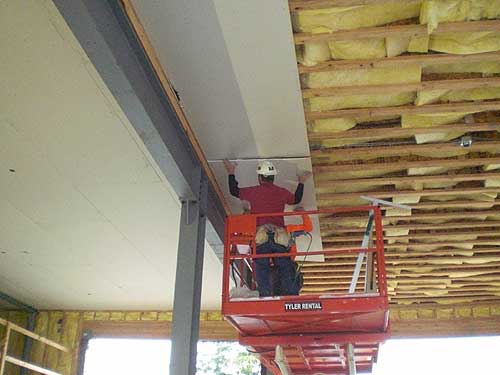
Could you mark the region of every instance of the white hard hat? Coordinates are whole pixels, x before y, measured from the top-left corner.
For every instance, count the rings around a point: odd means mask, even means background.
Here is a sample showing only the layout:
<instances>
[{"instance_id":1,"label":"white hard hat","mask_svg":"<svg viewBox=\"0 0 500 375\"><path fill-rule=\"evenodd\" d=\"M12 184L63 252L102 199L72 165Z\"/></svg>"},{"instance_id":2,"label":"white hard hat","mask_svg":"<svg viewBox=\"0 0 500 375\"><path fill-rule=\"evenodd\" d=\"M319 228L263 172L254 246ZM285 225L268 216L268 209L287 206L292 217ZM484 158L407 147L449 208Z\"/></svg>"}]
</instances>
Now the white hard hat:
<instances>
[{"instance_id":1,"label":"white hard hat","mask_svg":"<svg viewBox=\"0 0 500 375\"><path fill-rule=\"evenodd\" d=\"M269 161L266 160L259 163L257 169L257 173L261 175L268 176L273 176L277 174L277 171L274 165Z\"/></svg>"}]
</instances>

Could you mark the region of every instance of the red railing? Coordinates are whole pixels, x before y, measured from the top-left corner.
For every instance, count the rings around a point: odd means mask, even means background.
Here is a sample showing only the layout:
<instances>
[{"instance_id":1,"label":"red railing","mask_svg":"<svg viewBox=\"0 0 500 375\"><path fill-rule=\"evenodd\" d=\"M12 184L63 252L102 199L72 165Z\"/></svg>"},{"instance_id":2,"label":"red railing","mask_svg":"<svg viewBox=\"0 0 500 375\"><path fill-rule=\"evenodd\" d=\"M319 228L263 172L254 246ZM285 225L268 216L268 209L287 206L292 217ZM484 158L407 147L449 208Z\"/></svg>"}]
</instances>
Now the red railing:
<instances>
[{"instance_id":1,"label":"red railing","mask_svg":"<svg viewBox=\"0 0 500 375\"><path fill-rule=\"evenodd\" d=\"M340 254L346 254L373 253L376 263L374 275L377 285L377 294L382 297L387 297L387 287L384 256L384 244L381 209L376 206L359 206L361 207L340 208L325 210L289 212L284 213L235 215L227 218L225 232L224 266L223 275L223 304L230 303L231 299L229 295L231 272L231 266L239 267L241 280L243 276L241 268L245 261L251 265L254 273L255 271L254 259L262 258L295 257L309 257L315 255L321 255L332 256ZM365 248L361 247L362 237L359 237L359 247L345 247L337 248L330 246L322 250L303 251L299 249L292 253L256 254L256 247L255 238L257 227L257 219L265 217L284 217L310 215L327 215L335 222L336 217L341 218L346 218L345 214L367 212L366 218L368 223L369 212L373 212L374 218L372 230L373 236L373 245ZM236 245L246 245L250 247L250 253L241 254L235 251ZM255 288L255 275L251 276L250 290ZM362 297L362 294L356 293L356 297ZM317 233L319 233L319 228L313 228ZM323 295L333 293L322 293Z\"/></svg>"}]
</instances>

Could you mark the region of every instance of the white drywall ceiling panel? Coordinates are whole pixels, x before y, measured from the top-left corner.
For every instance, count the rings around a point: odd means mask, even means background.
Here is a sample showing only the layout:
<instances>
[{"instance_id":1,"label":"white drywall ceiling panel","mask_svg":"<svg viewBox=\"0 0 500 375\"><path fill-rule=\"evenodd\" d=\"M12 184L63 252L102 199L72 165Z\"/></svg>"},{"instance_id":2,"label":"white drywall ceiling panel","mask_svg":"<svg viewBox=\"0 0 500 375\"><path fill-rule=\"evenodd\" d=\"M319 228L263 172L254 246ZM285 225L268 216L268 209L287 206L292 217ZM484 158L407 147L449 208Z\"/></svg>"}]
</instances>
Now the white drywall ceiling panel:
<instances>
[{"instance_id":1,"label":"white drywall ceiling panel","mask_svg":"<svg viewBox=\"0 0 500 375\"><path fill-rule=\"evenodd\" d=\"M171 309L173 301L180 209L178 200L137 135L84 53L55 7L49 0L33 0L27 1L5 0L0 3L0 44L3 48L0 64L0 204L0 290L38 308L71 309ZM201 308L210 309L220 307L222 267L212 250L206 245L203 292Z\"/></svg>"},{"instance_id":2,"label":"white drywall ceiling panel","mask_svg":"<svg viewBox=\"0 0 500 375\"><path fill-rule=\"evenodd\" d=\"M133 0L137 13L168 76L180 96L185 112L208 159L237 158L303 157L309 155L306 131L287 1L283 0L232 0L165 0L159 1Z\"/></svg>"}]
</instances>

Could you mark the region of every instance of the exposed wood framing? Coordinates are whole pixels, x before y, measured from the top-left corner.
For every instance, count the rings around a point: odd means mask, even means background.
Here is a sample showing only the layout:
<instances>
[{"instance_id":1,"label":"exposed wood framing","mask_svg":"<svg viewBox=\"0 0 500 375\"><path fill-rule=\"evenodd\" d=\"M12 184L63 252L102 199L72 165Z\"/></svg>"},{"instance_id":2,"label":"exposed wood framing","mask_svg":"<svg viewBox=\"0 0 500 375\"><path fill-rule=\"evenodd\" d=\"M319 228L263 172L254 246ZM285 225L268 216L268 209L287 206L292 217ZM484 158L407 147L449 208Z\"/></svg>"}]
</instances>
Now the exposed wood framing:
<instances>
[{"instance_id":1,"label":"exposed wood framing","mask_svg":"<svg viewBox=\"0 0 500 375\"><path fill-rule=\"evenodd\" d=\"M316 97L341 96L369 94L379 94L383 95L417 91L422 90L455 90L479 88L485 88L500 87L500 77L490 77L486 78L457 79L445 80L440 80L426 81L411 83L391 84L369 85L344 86L308 89L302 89L302 95L304 99Z\"/></svg>"},{"instance_id":2,"label":"exposed wood framing","mask_svg":"<svg viewBox=\"0 0 500 375\"><path fill-rule=\"evenodd\" d=\"M500 300L500 212L498 199L500 174L500 115L500 98L492 88L500 87L496 64L487 65L494 73L479 75L486 65L476 69L475 63L500 62L500 51L464 54L428 52L381 58L369 58L358 51L355 59L325 61L313 66L298 65L299 74L311 74L302 78L306 119L310 125L308 131L319 208L340 207L360 201L360 195L410 202L411 212L398 212L385 207L383 216L390 300L394 305L425 304L477 303ZM428 36L428 25L419 24L417 19L402 19L387 25L335 31L320 34L298 33L294 35L296 44L312 41L345 41L371 38ZM477 97L493 98L475 101L441 102L434 104L352 108L347 97L363 95L381 96L408 92L462 90L472 90ZM326 262L304 265L305 291L317 293L324 291L342 291L348 286L355 261L355 256L334 254L326 256ZM352 247L361 241L366 219L353 215L320 215L323 247L327 249ZM331 87L334 81L349 74L348 70L394 69L421 66L425 80L401 84L397 79L376 84L352 83L347 86ZM459 22L440 22L432 34L452 32L500 31L500 19ZM303 10L385 3L389 7L393 1L320 0L302 1L290 1L291 13ZM475 113L462 120L447 124L447 116L435 117L422 127L403 128L399 117L403 115L454 114ZM320 97L345 98L345 107L336 110L310 111L312 100ZM358 123L352 129L339 131L322 129L342 129L343 122L317 122L329 119L353 119ZM315 20L312 14L304 21L310 26L322 26L329 16L325 13ZM473 137L472 147L465 149L454 139L462 134ZM306 57L308 48L297 48ZM421 143L421 136L428 136L427 143ZM299 13L294 22L303 22ZM313 87L307 86L310 79L316 83ZM433 73L439 65L441 73ZM378 105L376 101L366 105ZM361 279L366 271L362 268Z\"/></svg>"},{"instance_id":3,"label":"exposed wood framing","mask_svg":"<svg viewBox=\"0 0 500 375\"><path fill-rule=\"evenodd\" d=\"M380 155L383 153L384 157L397 156L416 152L421 153L431 151L442 151L442 152L459 150L460 146L456 143L452 142L440 142L420 144L403 144L399 145L394 141L394 145L386 146L369 145L357 147L329 148L311 151L312 158L333 157L337 160L354 160L360 155L364 155L368 152ZM480 141L474 143L466 149L470 152L478 152L482 151L500 153L500 141Z\"/></svg>"},{"instance_id":4,"label":"exposed wood framing","mask_svg":"<svg viewBox=\"0 0 500 375\"><path fill-rule=\"evenodd\" d=\"M407 235L389 236L385 237L385 241L396 240L403 240L410 239L414 240L431 239L448 238L452 238L455 236L476 236L480 237L485 236L490 236L495 237L500 236L500 231L496 230L492 230L488 231L471 231L449 232L449 231L438 233L434 232L430 234L417 234ZM325 243L346 242L357 241L361 242L361 236L323 236L322 240ZM499 249L494 251L500 251L500 247ZM407 243L402 243L403 246Z\"/></svg>"},{"instance_id":5,"label":"exposed wood framing","mask_svg":"<svg viewBox=\"0 0 500 375\"><path fill-rule=\"evenodd\" d=\"M489 52L473 54L447 54L441 53L421 54L398 56L385 58L369 59L334 60L323 62L313 66L309 66L299 65L299 74L340 70L383 68L403 67L409 65L434 65L464 63L472 63L494 61L500 61L500 51Z\"/></svg>"},{"instance_id":6,"label":"exposed wood framing","mask_svg":"<svg viewBox=\"0 0 500 375\"><path fill-rule=\"evenodd\" d=\"M304 0L299 1L289 1L289 6L291 11L305 10L310 9L321 9L335 7L343 7L378 4L387 3L389 7L391 3L402 2L411 0Z\"/></svg>"},{"instance_id":7,"label":"exposed wood framing","mask_svg":"<svg viewBox=\"0 0 500 375\"><path fill-rule=\"evenodd\" d=\"M473 123L467 124L461 123L441 125L431 126L433 127L409 128L393 127L389 128L383 126L365 129L356 129L339 132L310 132L308 136L310 141L317 141L333 139L366 139L373 140L387 138L388 131L393 138L403 138L410 137L415 135L454 131L461 132L500 131L500 122L489 122L487 123Z\"/></svg>"},{"instance_id":8,"label":"exposed wood framing","mask_svg":"<svg viewBox=\"0 0 500 375\"><path fill-rule=\"evenodd\" d=\"M493 172L489 173L481 173L459 174L430 175L424 176L390 176L378 178L339 179L337 179L330 181L320 181L316 182L316 187L327 186L340 186L344 185L351 186L354 184L361 185L367 184L368 185L375 186L388 185L400 183L411 183L424 182L428 183L435 182L453 182L476 181L483 181L486 179L491 178L500 179L500 172Z\"/></svg>"},{"instance_id":9,"label":"exposed wood framing","mask_svg":"<svg viewBox=\"0 0 500 375\"><path fill-rule=\"evenodd\" d=\"M484 188L456 188L434 189L412 190L379 191L368 191L352 193L321 193L317 195L320 200L339 200L349 198L357 198L363 195L368 195L375 198L391 198L397 196L433 196L456 195L468 195L490 193L500 193L500 187Z\"/></svg>"},{"instance_id":10,"label":"exposed wood framing","mask_svg":"<svg viewBox=\"0 0 500 375\"><path fill-rule=\"evenodd\" d=\"M295 44L299 45L309 41L328 41L333 40L337 41L370 38L384 38L389 36L408 37L415 37L428 35L427 25L419 24L411 24L409 25L404 25L386 26L361 28L352 30L341 30L328 33L319 33L315 34L309 33L298 33L294 34L294 38ZM494 20L488 20L484 21L471 21L444 23L440 23L433 34L438 34L454 32L472 32L495 31L500 31L500 21Z\"/></svg>"},{"instance_id":11,"label":"exposed wood framing","mask_svg":"<svg viewBox=\"0 0 500 375\"><path fill-rule=\"evenodd\" d=\"M403 114L418 114L441 113L473 112L490 111L500 110L500 101L495 100L493 101L467 102L462 102L442 104L433 104L418 106L412 105L408 105L389 107L363 108L347 109L341 109L332 111L310 112L306 112L306 116L307 120L313 120L333 118L357 118L384 117L399 116Z\"/></svg>"},{"instance_id":12,"label":"exposed wood framing","mask_svg":"<svg viewBox=\"0 0 500 375\"><path fill-rule=\"evenodd\" d=\"M493 228L500 227L500 221L475 222L453 221L441 224L420 224L416 223L404 224L395 224L389 223L385 224L384 231L397 229L400 230L405 230L418 231L423 230L456 229L460 229L464 228L468 229L473 228ZM329 223L321 223L324 228L331 228L348 233L363 233L365 228L343 227L332 221Z\"/></svg>"}]
</instances>

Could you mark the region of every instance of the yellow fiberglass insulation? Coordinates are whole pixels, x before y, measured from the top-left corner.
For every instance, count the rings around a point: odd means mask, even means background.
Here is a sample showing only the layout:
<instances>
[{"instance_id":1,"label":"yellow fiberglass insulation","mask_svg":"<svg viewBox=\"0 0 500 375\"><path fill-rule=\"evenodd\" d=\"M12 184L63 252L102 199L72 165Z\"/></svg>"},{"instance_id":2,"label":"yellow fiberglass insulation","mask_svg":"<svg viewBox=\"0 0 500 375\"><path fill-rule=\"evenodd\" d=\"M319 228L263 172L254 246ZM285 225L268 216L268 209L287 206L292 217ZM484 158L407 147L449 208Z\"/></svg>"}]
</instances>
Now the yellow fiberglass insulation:
<instances>
[{"instance_id":1,"label":"yellow fiberglass insulation","mask_svg":"<svg viewBox=\"0 0 500 375\"><path fill-rule=\"evenodd\" d=\"M347 118L334 118L330 119L325 119L315 120L309 128L309 131L314 132L338 132L347 130L354 127L357 124L355 119Z\"/></svg>"},{"instance_id":2,"label":"yellow fiberglass insulation","mask_svg":"<svg viewBox=\"0 0 500 375\"><path fill-rule=\"evenodd\" d=\"M360 86L382 84L411 83L420 82L421 68L417 65L411 66L404 66L397 69L389 68L360 69L352 70L340 70L312 73L304 75L302 82L305 88L319 88L332 87L355 86Z\"/></svg>"},{"instance_id":3,"label":"yellow fiberglass insulation","mask_svg":"<svg viewBox=\"0 0 500 375\"><path fill-rule=\"evenodd\" d=\"M330 49L327 42L321 42L312 41L304 43L302 56L300 61L303 65L308 66L313 66L321 62L327 61L331 59Z\"/></svg>"},{"instance_id":4,"label":"yellow fiberglass insulation","mask_svg":"<svg viewBox=\"0 0 500 375\"><path fill-rule=\"evenodd\" d=\"M354 95L344 96L339 96L312 98L308 99L305 105L308 110L313 112L320 111L325 111L349 108L367 108L404 105L406 104L413 103L416 97L415 93L409 92L411 93L400 93L383 95L373 94Z\"/></svg>"},{"instance_id":5,"label":"yellow fiberglass insulation","mask_svg":"<svg viewBox=\"0 0 500 375\"><path fill-rule=\"evenodd\" d=\"M386 53L385 38L368 38L368 39L333 41L328 42L332 59L352 59L381 58L386 57Z\"/></svg>"},{"instance_id":6,"label":"yellow fiberglass insulation","mask_svg":"<svg viewBox=\"0 0 500 375\"><path fill-rule=\"evenodd\" d=\"M485 165L483 168L484 171L489 171L493 170L500 169L500 164L488 164L490 165Z\"/></svg>"},{"instance_id":7,"label":"yellow fiberglass insulation","mask_svg":"<svg viewBox=\"0 0 500 375\"><path fill-rule=\"evenodd\" d=\"M454 54L469 54L487 52L496 51L500 50L500 32L459 32L455 33L450 33L434 34L430 35L429 46L429 50Z\"/></svg>"},{"instance_id":8,"label":"yellow fiberglass insulation","mask_svg":"<svg viewBox=\"0 0 500 375\"><path fill-rule=\"evenodd\" d=\"M432 126L439 125L456 123L460 123L463 118L471 112L465 112L463 113L451 113L429 114L420 114L416 115L410 114L403 114L401 117L401 126L404 128L420 128L424 127L429 128L429 134L418 134L414 136L417 144L432 142L444 141L456 138L462 135L464 132L432 132ZM462 150L458 149L456 155L460 155Z\"/></svg>"},{"instance_id":9,"label":"yellow fiberglass insulation","mask_svg":"<svg viewBox=\"0 0 500 375\"><path fill-rule=\"evenodd\" d=\"M475 88L473 89L451 90L423 90L418 92L415 104L420 105L429 104L439 102L448 102L471 101L475 101L500 98L500 88Z\"/></svg>"},{"instance_id":10,"label":"yellow fiberglass insulation","mask_svg":"<svg viewBox=\"0 0 500 375\"><path fill-rule=\"evenodd\" d=\"M422 66L422 72L426 74L429 73L480 73L491 74L500 73L500 62L490 61L485 61L487 62L469 63L444 64L426 65Z\"/></svg>"},{"instance_id":11,"label":"yellow fiberglass insulation","mask_svg":"<svg viewBox=\"0 0 500 375\"><path fill-rule=\"evenodd\" d=\"M485 19L493 19L500 16L500 0L427 0L422 3L420 15L420 23L428 25L428 32L431 33L435 30L440 22L452 22L467 21Z\"/></svg>"},{"instance_id":12,"label":"yellow fiberglass insulation","mask_svg":"<svg viewBox=\"0 0 500 375\"><path fill-rule=\"evenodd\" d=\"M413 0L409 1L394 1L389 4L385 3L363 6L341 7L323 9L305 10L298 11L292 15L292 21L294 32L316 32L318 27L327 28L331 31L354 29L364 27L369 27L382 25L401 20L419 17L422 0Z\"/></svg>"}]
</instances>

